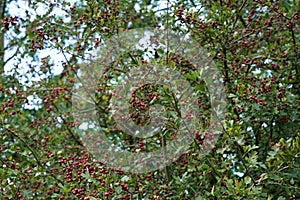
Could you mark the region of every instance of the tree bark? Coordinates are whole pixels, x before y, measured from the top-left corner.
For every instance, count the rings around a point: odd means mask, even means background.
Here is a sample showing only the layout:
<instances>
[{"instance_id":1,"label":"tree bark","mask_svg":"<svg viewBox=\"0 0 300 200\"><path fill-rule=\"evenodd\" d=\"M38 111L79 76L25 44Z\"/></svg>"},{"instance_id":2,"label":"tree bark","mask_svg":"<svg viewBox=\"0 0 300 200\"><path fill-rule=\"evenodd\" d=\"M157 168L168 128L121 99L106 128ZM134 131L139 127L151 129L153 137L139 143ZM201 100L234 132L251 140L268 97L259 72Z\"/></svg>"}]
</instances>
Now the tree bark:
<instances>
[{"instance_id":1,"label":"tree bark","mask_svg":"<svg viewBox=\"0 0 300 200\"><path fill-rule=\"evenodd\" d=\"M4 69L4 37L5 31L3 30L4 31L0 31L0 72L1 74ZM5 13L7 1L5 0L0 0L0 10L1 22L2 22L5 16Z\"/></svg>"}]
</instances>

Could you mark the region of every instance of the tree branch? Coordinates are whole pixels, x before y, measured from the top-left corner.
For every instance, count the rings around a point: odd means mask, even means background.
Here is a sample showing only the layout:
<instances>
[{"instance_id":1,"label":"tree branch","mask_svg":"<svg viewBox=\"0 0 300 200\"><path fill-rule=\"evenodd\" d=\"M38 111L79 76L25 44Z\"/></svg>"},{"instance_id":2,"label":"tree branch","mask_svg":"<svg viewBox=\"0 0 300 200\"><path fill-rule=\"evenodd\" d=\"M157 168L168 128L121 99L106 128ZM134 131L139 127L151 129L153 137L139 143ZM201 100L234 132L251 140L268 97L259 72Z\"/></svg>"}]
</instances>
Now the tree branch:
<instances>
[{"instance_id":1,"label":"tree branch","mask_svg":"<svg viewBox=\"0 0 300 200\"><path fill-rule=\"evenodd\" d=\"M15 131L11 129L7 129L8 131L9 132L15 136L17 138L24 144L25 144L25 145L30 151L34 157L36 161L38 164L38 166L42 167L43 166L41 162L39 157L38 156L35 152L25 140L18 135Z\"/></svg>"}]
</instances>

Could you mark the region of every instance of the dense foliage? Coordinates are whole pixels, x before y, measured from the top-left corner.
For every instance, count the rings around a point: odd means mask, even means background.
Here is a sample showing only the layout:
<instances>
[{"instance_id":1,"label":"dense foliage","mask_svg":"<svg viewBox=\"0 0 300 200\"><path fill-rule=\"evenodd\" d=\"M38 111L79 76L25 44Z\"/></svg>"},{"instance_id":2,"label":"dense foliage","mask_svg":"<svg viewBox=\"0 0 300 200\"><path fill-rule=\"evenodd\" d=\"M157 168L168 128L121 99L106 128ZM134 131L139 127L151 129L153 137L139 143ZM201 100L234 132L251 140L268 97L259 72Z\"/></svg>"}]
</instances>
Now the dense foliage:
<instances>
[{"instance_id":1,"label":"dense foliage","mask_svg":"<svg viewBox=\"0 0 300 200\"><path fill-rule=\"evenodd\" d=\"M28 2L9 0L1 0L0 64L0 134L0 199L193 199L197 197L201 199L300 199L299 165L300 131L300 51L299 43L300 31L300 1L290 0L267 1L263 0L242 0L198 1L188 0L164 1L150 0L120 1L108 0L102 1L94 0L70 2L63 0L45 2L34 0ZM73 87L82 66L90 65L90 54L112 36L120 32L141 27L165 27L178 33L187 33L204 48L208 51L223 77L227 98L227 113L222 133L211 152L203 155L201 149L203 140L207 135L196 133L196 139L177 161L163 169L139 174L134 174L106 166L101 160L96 160L83 144L77 131L79 126L72 115L72 103ZM172 130L176 125L168 127L169 133L166 137L154 136L148 139L137 139L129 136L112 127L110 121L106 117L111 96L109 81L123 75L111 67L104 78L99 80L98 97L99 117L103 118L101 126L107 128L107 136L128 151L151 151L162 146L152 141L167 139L172 137ZM178 111L172 102L172 93L166 88L153 85L145 85L134 92L135 99L130 103L133 107L138 102L140 107L136 110L131 107L132 114L140 124L147 124L145 108L154 102L169 108L169 123L174 124L172 114ZM210 107L205 84L202 80L192 84L199 91L200 111L205 114L199 120L204 128L209 121ZM193 81L194 68L182 58L173 56L168 62L189 80ZM144 52L128 52L121 58L123 64L120 69L125 70L130 66L145 64ZM164 51L158 51L152 60L159 64L166 64Z\"/></svg>"}]
</instances>

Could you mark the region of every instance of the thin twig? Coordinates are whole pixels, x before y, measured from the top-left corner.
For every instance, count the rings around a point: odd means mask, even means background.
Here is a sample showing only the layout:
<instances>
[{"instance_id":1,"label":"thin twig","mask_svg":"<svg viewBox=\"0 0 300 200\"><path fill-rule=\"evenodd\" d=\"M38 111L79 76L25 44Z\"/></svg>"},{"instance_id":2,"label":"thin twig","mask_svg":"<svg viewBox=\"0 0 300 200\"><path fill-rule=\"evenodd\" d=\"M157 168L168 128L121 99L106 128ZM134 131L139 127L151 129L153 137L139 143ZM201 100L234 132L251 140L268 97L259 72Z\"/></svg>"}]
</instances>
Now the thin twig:
<instances>
[{"instance_id":1,"label":"thin twig","mask_svg":"<svg viewBox=\"0 0 300 200\"><path fill-rule=\"evenodd\" d=\"M237 12L237 15L235 20L232 26L232 28L233 30L236 24L238 19L239 19L241 10L242 10L245 5L247 1L248 0L244 0L242 4ZM242 23L244 24L243 21Z\"/></svg>"},{"instance_id":2,"label":"thin twig","mask_svg":"<svg viewBox=\"0 0 300 200\"><path fill-rule=\"evenodd\" d=\"M40 167L42 166L41 162L38 156L35 152L25 140L18 135L15 131L11 129L6 129L11 133L23 143L25 144L25 145L30 151L34 157L36 161Z\"/></svg>"}]
</instances>

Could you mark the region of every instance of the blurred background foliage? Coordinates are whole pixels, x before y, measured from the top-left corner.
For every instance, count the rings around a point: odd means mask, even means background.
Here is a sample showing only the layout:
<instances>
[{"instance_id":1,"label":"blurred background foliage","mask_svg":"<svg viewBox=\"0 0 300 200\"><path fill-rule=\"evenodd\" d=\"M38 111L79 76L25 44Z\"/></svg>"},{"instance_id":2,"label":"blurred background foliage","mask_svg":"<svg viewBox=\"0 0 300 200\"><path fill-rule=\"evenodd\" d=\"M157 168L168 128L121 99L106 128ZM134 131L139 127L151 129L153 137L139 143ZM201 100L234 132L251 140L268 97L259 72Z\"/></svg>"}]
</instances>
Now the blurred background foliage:
<instances>
[{"instance_id":1,"label":"blurred background foliage","mask_svg":"<svg viewBox=\"0 0 300 200\"><path fill-rule=\"evenodd\" d=\"M176 0L172 1L142 0L69 1L61 0L47 2L36 0L27 1L1 0L0 5L1 22L0 43L0 145L0 199L196 199L279 199L299 199L300 195L299 177L300 91L299 9L300 2L293 0L268 1L264 0L248 0L192 1ZM83 145L77 132L78 126L72 116L72 102L73 86L82 65L88 63L91 58L91 53L113 35L127 30L142 27L165 28L183 34L188 33L208 51L222 74L227 94L227 114L223 132L211 152L201 155L201 145L205 135L199 133L187 152L171 165L164 169L142 174L130 174L114 168L109 168L100 161L95 160ZM108 134L120 141L124 146L131 145L132 150L152 150L151 145L145 147L144 142L120 133L118 130L111 129ZM203 103L199 108L206 114L200 120L205 124L209 119L209 106L203 81L194 87L204 94L199 98ZM109 104L110 90L106 86L109 79L100 80L99 106L106 109ZM179 61L175 63L179 71L189 76L194 72L185 62ZM127 58L128 65L142 62L143 55L135 59ZM164 63L162 52L156 62ZM111 69L112 77L121 76ZM161 140L158 135L151 140ZM99 111L105 119L105 112Z\"/></svg>"}]
</instances>

